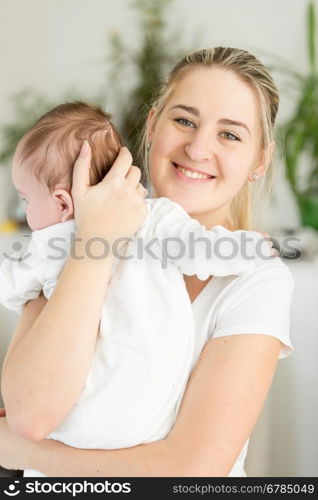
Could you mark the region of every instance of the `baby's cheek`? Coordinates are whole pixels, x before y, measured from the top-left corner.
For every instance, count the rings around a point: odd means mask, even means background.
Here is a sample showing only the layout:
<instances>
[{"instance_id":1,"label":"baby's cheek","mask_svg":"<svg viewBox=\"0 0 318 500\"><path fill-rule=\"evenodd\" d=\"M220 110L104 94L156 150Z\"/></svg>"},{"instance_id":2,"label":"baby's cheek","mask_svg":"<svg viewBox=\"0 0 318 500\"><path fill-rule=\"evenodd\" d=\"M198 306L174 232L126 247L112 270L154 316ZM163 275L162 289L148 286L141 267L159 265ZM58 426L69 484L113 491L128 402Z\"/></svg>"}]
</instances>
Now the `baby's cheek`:
<instances>
[{"instance_id":1,"label":"baby's cheek","mask_svg":"<svg viewBox=\"0 0 318 500\"><path fill-rule=\"evenodd\" d=\"M38 230L46 227L60 222L60 214L55 205L48 202L44 205L34 206L29 206L26 214L27 216L27 222L32 231Z\"/></svg>"},{"instance_id":2,"label":"baby's cheek","mask_svg":"<svg viewBox=\"0 0 318 500\"><path fill-rule=\"evenodd\" d=\"M26 219L27 223L31 230L35 230L34 229L32 226L32 221L28 212L26 212Z\"/></svg>"},{"instance_id":3,"label":"baby's cheek","mask_svg":"<svg viewBox=\"0 0 318 500\"><path fill-rule=\"evenodd\" d=\"M31 206L29 206L26 211L26 216L27 222L29 226L32 231L40 229L45 226L42 224L43 218L43 210L42 213L38 210L36 210Z\"/></svg>"}]
</instances>

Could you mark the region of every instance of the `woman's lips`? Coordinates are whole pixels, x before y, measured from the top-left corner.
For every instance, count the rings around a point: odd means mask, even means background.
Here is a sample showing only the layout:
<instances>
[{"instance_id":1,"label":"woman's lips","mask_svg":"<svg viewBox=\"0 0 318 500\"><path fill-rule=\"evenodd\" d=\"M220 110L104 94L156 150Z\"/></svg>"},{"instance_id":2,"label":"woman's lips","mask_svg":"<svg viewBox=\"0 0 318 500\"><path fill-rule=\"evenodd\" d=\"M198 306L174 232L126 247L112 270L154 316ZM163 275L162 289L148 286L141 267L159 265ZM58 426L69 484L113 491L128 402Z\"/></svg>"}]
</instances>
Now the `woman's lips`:
<instances>
[{"instance_id":1,"label":"woman's lips","mask_svg":"<svg viewBox=\"0 0 318 500\"><path fill-rule=\"evenodd\" d=\"M200 172L193 169L190 169L177 164L178 163L172 162L171 162L174 169L175 173L178 178L189 182L196 183L203 183L214 180L217 177L213 176L210 176L206 177L209 174L203 174ZM193 176L194 175L198 175L198 177L194 177L187 175L186 175L185 171L191 172ZM202 174L204 177L200 177Z\"/></svg>"}]
</instances>

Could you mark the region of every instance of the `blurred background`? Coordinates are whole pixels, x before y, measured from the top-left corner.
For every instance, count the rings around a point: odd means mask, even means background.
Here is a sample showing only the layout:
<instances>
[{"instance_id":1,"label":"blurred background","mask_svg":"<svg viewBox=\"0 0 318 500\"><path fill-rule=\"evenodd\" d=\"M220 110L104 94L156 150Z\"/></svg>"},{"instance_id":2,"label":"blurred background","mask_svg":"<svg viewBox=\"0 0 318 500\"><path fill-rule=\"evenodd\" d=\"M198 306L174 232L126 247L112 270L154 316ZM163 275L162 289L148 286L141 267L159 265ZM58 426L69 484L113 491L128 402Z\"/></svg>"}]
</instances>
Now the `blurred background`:
<instances>
[{"instance_id":1,"label":"blurred background","mask_svg":"<svg viewBox=\"0 0 318 500\"><path fill-rule=\"evenodd\" d=\"M296 286L292 308L291 332L295 353L279 362L269 396L251 438L246 467L248 476L318 476L318 410L316 357L318 353L318 309L316 305L318 289L318 75L318 1L296 0L198 0L194 3L189 0L0 0L0 59L1 63L0 106L0 259L19 241L24 244L28 231L25 225L23 208L13 189L10 173L11 160L17 141L41 114L55 105L67 100L80 99L101 104L110 111L136 158L136 139L153 92L160 80L179 57L191 50L218 45L238 47L251 51L270 68L280 90L281 104L278 119L278 137L283 153L278 158L278 172L271 204L267 229L276 240L282 256L294 276ZM0 304L0 360L1 364L17 320L16 314L6 311ZM293 250L284 247L286 238L291 238Z\"/></svg>"}]
</instances>

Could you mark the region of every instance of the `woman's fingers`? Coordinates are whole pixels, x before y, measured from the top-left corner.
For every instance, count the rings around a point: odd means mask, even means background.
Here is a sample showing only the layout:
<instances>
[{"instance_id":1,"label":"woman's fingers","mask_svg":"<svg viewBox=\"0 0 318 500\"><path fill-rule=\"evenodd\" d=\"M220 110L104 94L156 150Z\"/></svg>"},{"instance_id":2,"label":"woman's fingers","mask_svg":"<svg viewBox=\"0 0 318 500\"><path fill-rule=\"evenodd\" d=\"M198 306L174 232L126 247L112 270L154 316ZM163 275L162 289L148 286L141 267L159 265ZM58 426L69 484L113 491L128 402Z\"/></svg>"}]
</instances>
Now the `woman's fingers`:
<instances>
[{"instance_id":1,"label":"woman's fingers","mask_svg":"<svg viewBox=\"0 0 318 500\"><path fill-rule=\"evenodd\" d=\"M132 155L126 147L121 147L119 151L118 155L109 172L104 178L102 182L107 182L116 178L124 179L129 171L131 167L132 163Z\"/></svg>"},{"instance_id":2,"label":"woman's fingers","mask_svg":"<svg viewBox=\"0 0 318 500\"><path fill-rule=\"evenodd\" d=\"M148 194L148 190L139 182L141 177L141 171L138 167L134 166L132 166L129 171L126 177L126 180L129 185L132 189L136 189L138 194L140 194L144 199Z\"/></svg>"},{"instance_id":3,"label":"woman's fingers","mask_svg":"<svg viewBox=\"0 0 318 500\"><path fill-rule=\"evenodd\" d=\"M138 192L142 195L143 199L144 197L145 199L148 194L148 190L145 188L144 187L141 183L139 183L136 188Z\"/></svg>"},{"instance_id":4,"label":"woman's fingers","mask_svg":"<svg viewBox=\"0 0 318 500\"><path fill-rule=\"evenodd\" d=\"M126 176L126 180L127 184L134 188L137 187L141 177L141 172L139 168L135 166L131 166Z\"/></svg>"},{"instance_id":5,"label":"woman's fingers","mask_svg":"<svg viewBox=\"0 0 318 500\"><path fill-rule=\"evenodd\" d=\"M87 140L84 140L79 155L74 165L73 173L72 192L72 196L80 195L86 192L90 185L89 175L91 159L91 149L89 144Z\"/></svg>"}]
</instances>

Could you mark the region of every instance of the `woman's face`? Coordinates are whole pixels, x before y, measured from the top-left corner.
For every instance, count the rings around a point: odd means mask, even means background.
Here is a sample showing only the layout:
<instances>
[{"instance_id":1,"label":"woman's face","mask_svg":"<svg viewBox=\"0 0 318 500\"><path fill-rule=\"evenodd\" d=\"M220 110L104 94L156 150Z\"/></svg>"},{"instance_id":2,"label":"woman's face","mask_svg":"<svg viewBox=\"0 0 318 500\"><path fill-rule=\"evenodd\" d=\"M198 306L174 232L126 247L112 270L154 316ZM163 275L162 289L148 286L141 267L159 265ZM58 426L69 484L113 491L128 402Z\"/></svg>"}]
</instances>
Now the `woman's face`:
<instances>
[{"instance_id":1,"label":"woman's face","mask_svg":"<svg viewBox=\"0 0 318 500\"><path fill-rule=\"evenodd\" d=\"M148 138L151 144L150 155L150 174L155 196L164 196L178 203L191 215L207 226L226 223L230 204L252 173L256 171L261 175L264 169L259 160L260 152L261 133L257 98L251 87L245 83L231 71L215 67L193 69L178 83L155 125L150 114Z\"/></svg>"}]
</instances>

